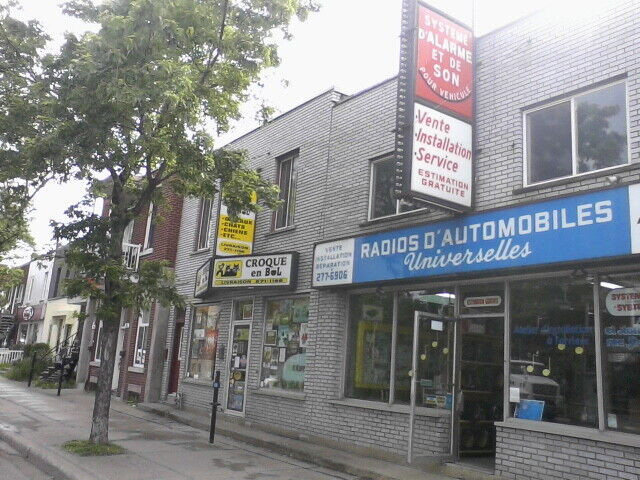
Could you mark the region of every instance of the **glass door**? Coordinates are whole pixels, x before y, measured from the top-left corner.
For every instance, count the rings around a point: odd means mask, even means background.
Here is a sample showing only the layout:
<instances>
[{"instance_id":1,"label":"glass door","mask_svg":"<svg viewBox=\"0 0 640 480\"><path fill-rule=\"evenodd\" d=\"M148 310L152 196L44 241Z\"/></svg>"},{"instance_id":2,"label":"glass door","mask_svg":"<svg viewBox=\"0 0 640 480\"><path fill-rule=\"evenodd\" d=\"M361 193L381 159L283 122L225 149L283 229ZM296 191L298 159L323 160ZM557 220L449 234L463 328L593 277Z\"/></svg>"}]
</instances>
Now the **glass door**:
<instances>
[{"instance_id":1,"label":"glass door","mask_svg":"<svg viewBox=\"0 0 640 480\"><path fill-rule=\"evenodd\" d=\"M410 403L410 417L408 463L420 456L420 452L413 452L413 433L416 407L423 407L441 410L450 414L454 400L454 387L453 378L454 366L455 318L452 316L421 311L414 311L413 353L412 357Z\"/></svg>"},{"instance_id":2,"label":"glass door","mask_svg":"<svg viewBox=\"0 0 640 480\"><path fill-rule=\"evenodd\" d=\"M227 410L233 412L243 413L244 411L248 362L248 358L251 326L248 324L234 324L232 328L230 364L229 367L229 377L227 397Z\"/></svg>"}]
</instances>

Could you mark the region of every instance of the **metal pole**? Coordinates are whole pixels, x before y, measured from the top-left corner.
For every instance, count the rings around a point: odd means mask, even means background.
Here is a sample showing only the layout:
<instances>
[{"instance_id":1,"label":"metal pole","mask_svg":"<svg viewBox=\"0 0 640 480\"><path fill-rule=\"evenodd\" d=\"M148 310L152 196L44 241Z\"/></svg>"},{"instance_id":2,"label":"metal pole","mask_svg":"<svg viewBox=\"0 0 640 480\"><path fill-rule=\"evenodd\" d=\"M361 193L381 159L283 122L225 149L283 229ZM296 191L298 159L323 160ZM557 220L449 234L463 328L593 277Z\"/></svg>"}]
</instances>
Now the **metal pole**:
<instances>
[{"instance_id":1,"label":"metal pole","mask_svg":"<svg viewBox=\"0 0 640 480\"><path fill-rule=\"evenodd\" d=\"M36 352L34 352L32 356L31 366L29 376L28 383L28 387L32 386L31 385L34 371L36 358Z\"/></svg>"},{"instance_id":2,"label":"metal pole","mask_svg":"<svg viewBox=\"0 0 640 480\"><path fill-rule=\"evenodd\" d=\"M413 436L416 401L416 386L417 364L418 337L419 335L419 323L420 313L416 310L414 313L414 326L413 349L412 368L410 378L411 385L410 392L410 406L408 447L407 454L407 462L410 464L412 460Z\"/></svg>"},{"instance_id":3,"label":"metal pole","mask_svg":"<svg viewBox=\"0 0 640 480\"><path fill-rule=\"evenodd\" d=\"M210 429L209 436L209 443L213 443L214 441L216 423L217 411L217 407L219 406L218 399L219 390L220 384L220 372L218 369L215 373L215 379L213 385L213 399L212 408Z\"/></svg>"},{"instance_id":4,"label":"metal pole","mask_svg":"<svg viewBox=\"0 0 640 480\"><path fill-rule=\"evenodd\" d=\"M62 382L63 378L64 366L64 362L61 358L60 371L58 382L58 385L57 396L60 396L61 392Z\"/></svg>"}]
</instances>

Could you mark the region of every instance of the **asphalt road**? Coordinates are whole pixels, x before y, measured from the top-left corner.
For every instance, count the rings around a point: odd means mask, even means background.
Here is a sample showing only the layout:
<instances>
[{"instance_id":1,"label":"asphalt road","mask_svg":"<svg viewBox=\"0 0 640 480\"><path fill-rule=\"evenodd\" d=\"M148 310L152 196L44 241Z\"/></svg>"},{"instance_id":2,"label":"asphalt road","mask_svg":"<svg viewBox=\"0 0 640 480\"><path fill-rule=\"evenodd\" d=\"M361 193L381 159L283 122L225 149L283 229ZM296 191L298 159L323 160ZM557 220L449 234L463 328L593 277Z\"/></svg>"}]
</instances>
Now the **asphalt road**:
<instances>
[{"instance_id":1,"label":"asphalt road","mask_svg":"<svg viewBox=\"0 0 640 480\"><path fill-rule=\"evenodd\" d=\"M0 478L10 480L52 480L55 478L43 473L32 465L17 452L5 443L0 441Z\"/></svg>"}]
</instances>

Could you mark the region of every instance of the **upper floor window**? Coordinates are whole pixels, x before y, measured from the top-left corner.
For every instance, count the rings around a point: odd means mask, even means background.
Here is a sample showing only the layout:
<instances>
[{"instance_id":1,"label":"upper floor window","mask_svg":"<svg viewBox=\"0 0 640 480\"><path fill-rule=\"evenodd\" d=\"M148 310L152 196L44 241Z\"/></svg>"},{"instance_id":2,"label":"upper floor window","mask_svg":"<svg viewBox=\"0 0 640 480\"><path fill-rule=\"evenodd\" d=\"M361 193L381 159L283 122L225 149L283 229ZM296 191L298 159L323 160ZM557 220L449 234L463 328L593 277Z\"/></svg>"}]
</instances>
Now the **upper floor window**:
<instances>
[{"instance_id":1,"label":"upper floor window","mask_svg":"<svg viewBox=\"0 0 640 480\"><path fill-rule=\"evenodd\" d=\"M139 312L135 348L135 353L133 362L133 366L141 368L144 367L146 358L149 323L149 317L150 313L149 311Z\"/></svg>"},{"instance_id":2,"label":"upper floor window","mask_svg":"<svg viewBox=\"0 0 640 480\"><path fill-rule=\"evenodd\" d=\"M385 158L371 162L369 217L370 220L406 212L417 209L416 206L402 202L394 197L395 174L395 162L393 158Z\"/></svg>"},{"instance_id":3,"label":"upper floor window","mask_svg":"<svg viewBox=\"0 0 640 480\"><path fill-rule=\"evenodd\" d=\"M210 225L212 204L212 199L206 198L202 198L200 201L196 236L196 250L205 249L209 247Z\"/></svg>"},{"instance_id":4,"label":"upper floor window","mask_svg":"<svg viewBox=\"0 0 640 480\"><path fill-rule=\"evenodd\" d=\"M59 293L60 282L62 273L62 267L58 267L56 271L55 281L53 290L53 294L52 297L57 297Z\"/></svg>"},{"instance_id":5,"label":"upper floor window","mask_svg":"<svg viewBox=\"0 0 640 480\"><path fill-rule=\"evenodd\" d=\"M280 208L275 212L274 219L274 229L279 229L293 225L295 208L297 176L297 153L278 160L277 171L277 184L280 189L280 200L283 202Z\"/></svg>"},{"instance_id":6,"label":"upper floor window","mask_svg":"<svg viewBox=\"0 0 640 480\"><path fill-rule=\"evenodd\" d=\"M526 150L526 176L528 184L591 172L628 163L626 92L626 82L616 82L524 113Z\"/></svg>"},{"instance_id":7,"label":"upper floor window","mask_svg":"<svg viewBox=\"0 0 640 480\"><path fill-rule=\"evenodd\" d=\"M144 250L153 248L153 242L155 230L155 224L156 210L154 206L153 202L150 202L148 211L146 227L144 245Z\"/></svg>"}]
</instances>

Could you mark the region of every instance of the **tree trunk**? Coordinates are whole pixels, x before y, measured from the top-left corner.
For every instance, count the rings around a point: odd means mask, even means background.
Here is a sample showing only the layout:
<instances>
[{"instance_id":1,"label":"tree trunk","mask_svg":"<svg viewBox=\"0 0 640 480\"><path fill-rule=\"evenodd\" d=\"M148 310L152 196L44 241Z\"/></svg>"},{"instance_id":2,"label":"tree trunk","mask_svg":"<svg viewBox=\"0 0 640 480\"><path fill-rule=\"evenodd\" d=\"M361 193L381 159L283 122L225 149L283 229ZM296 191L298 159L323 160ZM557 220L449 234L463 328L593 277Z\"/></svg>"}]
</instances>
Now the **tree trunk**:
<instances>
[{"instance_id":1,"label":"tree trunk","mask_svg":"<svg viewBox=\"0 0 640 480\"><path fill-rule=\"evenodd\" d=\"M90 437L90 442L101 444L108 442L109 419L112 384L117 346L117 340L122 309L121 294L122 283L117 270L112 275L108 270L104 282L104 302L100 308L101 312L98 316L103 322L103 333L101 337L101 363L97 381ZM111 234L109 241L109 257L107 261L115 265L122 266L122 240L126 222L119 219L123 218L121 211L121 197L118 189L114 188L112 195Z\"/></svg>"},{"instance_id":2,"label":"tree trunk","mask_svg":"<svg viewBox=\"0 0 640 480\"><path fill-rule=\"evenodd\" d=\"M107 319L103 319L103 328L101 338L102 350L100 368L97 381L90 437L91 442L100 444L108 442L108 427L110 407L112 379L114 370L119 322L113 321L116 319L111 318Z\"/></svg>"}]
</instances>

